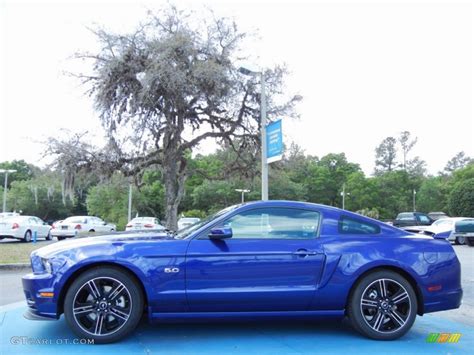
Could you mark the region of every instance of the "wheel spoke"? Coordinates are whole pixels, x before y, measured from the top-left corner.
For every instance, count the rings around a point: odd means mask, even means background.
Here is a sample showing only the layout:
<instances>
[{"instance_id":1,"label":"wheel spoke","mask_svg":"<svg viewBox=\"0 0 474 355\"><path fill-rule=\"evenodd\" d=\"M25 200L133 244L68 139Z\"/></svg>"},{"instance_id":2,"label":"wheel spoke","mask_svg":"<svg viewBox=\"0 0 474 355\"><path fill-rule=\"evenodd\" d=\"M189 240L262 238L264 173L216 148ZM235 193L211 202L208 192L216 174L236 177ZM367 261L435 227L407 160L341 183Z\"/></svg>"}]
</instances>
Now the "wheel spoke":
<instances>
[{"instance_id":1,"label":"wheel spoke","mask_svg":"<svg viewBox=\"0 0 474 355\"><path fill-rule=\"evenodd\" d=\"M361 305L367 307L376 308L378 307L378 303L377 301L365 298L364 297L361 301Z\"/></svg>"},{"instance_id":2,"label":"wheel spoke","mask_svg":"<svg viewBox=\"0 0 474 355\"><path fill-rule=\"evenodd\" d=\"M382 298L386 298L387 296L387 291L386 286L385 279L381 279L380 281L379 279L379 287L380 295Z\"/></svg>"},{"instance_id":3,"label":"wheel spoke","mask_svg":"<svg viewBox=\"0 0 474 355\"><path fill-rule=\"evenodd\" d=\"M122 311L116 307L111 307L110 310L112 316L117 317L123 320L123 321L127 321L129 316L129 314L123 311Z\"/></svg>"},{"instance_id":4,"label":"wheel spoke","mask_svg":"<svg viewBox=\"0 0 474 355\"><path fill-rule=\"evenodd\" d=\"M376 315L375 321L373 323L372 328L377 331L379 331L380 328L383 323L384 319L384 315L380 312L379 311Z\"/></svg>"},{"instance_id":5,"label":"wheel spoke","mask_svg":"<svg viewBox=\"0 0 474 355\"><path fill-rule=\"evenodd\" d=\"M121 292L125 290L125 286L124 285L120 283L116 288L111 291L110 292L108 296L110 301L113 301Z\"/></svg>"},{"instance_id":6,"label":"wheel spoke","mask_svg":"<svg viewBox=\"0 0 474 355\"><path fill-rule=\"evenodd\" d=\"M105 315L101 313L99 313L96 319L94 331L94 335L101 335L102 331L103 324Z\"/></svg>"},{"instance_id":7,"label":"wheel spoke","mask_svg":"<svg viewBox=\"0 0 474 355\"><path fill-rule=\"evenodd\" d=\"M400 292L393 297L392 298L392 302L395 304L397 304L405 300L406 299L408 299L408 293L405 291L401 289Z\"/></svg>"},{"instance_id":8,"label":"wheel spoke","mask_svg":"<svg viewBox=\"0 0 474 355\"><path fill-rule=\"evenodd\" d=\"M87 284L91 292L92 297L95 299L97 299L101 297L101 294L97 286L94 281L95 280L90 280Z\"/></svg>"},{"instance_id":9,"label":"wheel spoke","mask_svg":"<svg viewBox=\"0 0 474 355\"><path fill-rule=\"evenodd\" d=\"M75 315L84 314L88 314L92 312L94 312L95 307L91 304L92 305L86 305L78 306L73 309L73 311Z\"/></svg>"},{"instance_id":10,"label":"wheel spoke","mask_svg":"<svg viewBox=\"0 0 474 355\"><path fill-rule=\"evenodd\" d=\"M392 319L398 323L399 327L402 327L406 322L398 312L392 309L388 312L388 316Z\"/></svg>"}]
</instances>

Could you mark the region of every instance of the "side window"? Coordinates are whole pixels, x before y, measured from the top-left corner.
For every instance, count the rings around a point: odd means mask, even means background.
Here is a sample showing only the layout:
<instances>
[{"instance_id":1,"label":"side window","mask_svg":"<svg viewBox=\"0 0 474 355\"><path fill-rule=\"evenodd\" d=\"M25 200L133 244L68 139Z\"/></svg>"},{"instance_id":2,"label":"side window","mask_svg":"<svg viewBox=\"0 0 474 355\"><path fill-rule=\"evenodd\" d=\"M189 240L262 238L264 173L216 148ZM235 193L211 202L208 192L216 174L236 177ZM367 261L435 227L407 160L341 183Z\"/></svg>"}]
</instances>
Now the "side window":
<instances>
[{"instance_id":1,"label":"side window","mask_svg":"<svg viewBox=\"0 0 474 355\"><path fill-rule=\"evenodd\" d=\"M33 217L32 217L28 219L28 223L34 225L38 224L37 220Z\"/></svg>"},{"instance_id":2,"label":"side window","mask_svg":"<svg viewBox=\"0 0 474 355\"><path fill-rule=\"evenodd\" d=\"M342 216L339 221L339 233L344 234L380 234L380 227L374 224L354 218L345 216Z\"/></svg>"},{"instance_id":3,"label":"side window","mask_svg":"<svg viewBox=\"0 0 474 355\"><path fill-rule=\"evenodd\" d=\"M418 219L419 217L420 222L424 223L428 223L428 224L430 223L430 219L427 216L423 215L418 215Z\"/></svg>"},{"instance_id":4,"label":"side window","mask_svg":"<svg viewBox=\"0 0 474 355\"><path fill-rule=\"evenodd\" d=\"M246 238L279 239L306 239L315 238L317 233L320 217L319 212L299 209L281 208L262 208L243 212L232 217L225 221L224 224L232 228L233 238L237 239Z\"/></svg>"}]
</instances>

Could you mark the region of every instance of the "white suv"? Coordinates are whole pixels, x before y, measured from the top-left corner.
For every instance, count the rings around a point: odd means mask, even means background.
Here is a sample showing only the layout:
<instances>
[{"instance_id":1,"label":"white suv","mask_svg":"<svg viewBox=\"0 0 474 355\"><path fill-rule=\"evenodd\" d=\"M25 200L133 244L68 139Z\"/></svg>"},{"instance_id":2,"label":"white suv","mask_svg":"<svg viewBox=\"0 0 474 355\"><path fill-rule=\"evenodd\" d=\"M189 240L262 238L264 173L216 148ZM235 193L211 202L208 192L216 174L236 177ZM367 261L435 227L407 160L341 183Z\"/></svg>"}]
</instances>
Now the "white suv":
<instances>
[{"instance_id":1,"label":"white suv","mask_svg":"<svg viewBox=\"0 0 474 355\"><path fill-rule=\"evenodd\" d=\"M116 225L108 223L97 217L91 216L72 216L74 217L69 217L59 223L55 223L53 229L51 229L51 235L59 240L74 237L83 234L97 232L111 232L116 230Z\"/></svg>"}]
</instances>

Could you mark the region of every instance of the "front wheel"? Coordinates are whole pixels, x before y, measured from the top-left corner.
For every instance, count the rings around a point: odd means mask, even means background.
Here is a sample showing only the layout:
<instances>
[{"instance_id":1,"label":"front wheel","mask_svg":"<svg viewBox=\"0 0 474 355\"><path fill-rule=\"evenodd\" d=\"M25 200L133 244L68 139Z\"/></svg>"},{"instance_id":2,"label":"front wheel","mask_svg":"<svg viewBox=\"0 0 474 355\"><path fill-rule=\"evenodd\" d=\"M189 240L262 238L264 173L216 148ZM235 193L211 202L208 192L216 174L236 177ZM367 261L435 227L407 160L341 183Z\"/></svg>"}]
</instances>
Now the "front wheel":
<instances>
[{"instance_id":1,"label":"front wheel","mask_svg":"<svg viewBox=\"0 0 474 355\"><path fill-rule=\"evenodd\" d=\"M47 241L51 241L52 239L52 238L50 230L45 238Z\"/></svg>"},{"instance_id":2,"label":"front wheel","mask_svg":"<svg viewBox=\"0 0 474 355\"><path fill-rule=\"evenodd\" d=\"M348 306L348 315L353 326L357 330L362 334L370 338L380 340L394 340L404 335L411 327L415 320L417 312L417 301L415 292L409 282L399 274L388 270L386 271L377 271L366 276L356 284L355 288L352 290Z\"/></svg>"},{"instance_id":3,"label":"front wheel","mask_svg":"<svg viewBox=\"0 0 474 355\"><path fill-rule=\"evenodd\" d=\"M456 237L455 240L455 244L458 245L464 245L466 243L465 238L466 237Z\"/></svg>"},{"instance_id":4,"label":"front wheel","mask_svg":"<svg viewBox=\"0 0 474 355\"><path fill-rule=\"evenodd\" d=\"M64 304L64 312L66 320L73 331L81 338L93 339L95 343L110 343L118 340L130 334L137 326L143 313L144 303L142 292L133 277L126 272L112 267L102 267L92 269L79 276L68 289Z\"/></svg>"}]
</instances>

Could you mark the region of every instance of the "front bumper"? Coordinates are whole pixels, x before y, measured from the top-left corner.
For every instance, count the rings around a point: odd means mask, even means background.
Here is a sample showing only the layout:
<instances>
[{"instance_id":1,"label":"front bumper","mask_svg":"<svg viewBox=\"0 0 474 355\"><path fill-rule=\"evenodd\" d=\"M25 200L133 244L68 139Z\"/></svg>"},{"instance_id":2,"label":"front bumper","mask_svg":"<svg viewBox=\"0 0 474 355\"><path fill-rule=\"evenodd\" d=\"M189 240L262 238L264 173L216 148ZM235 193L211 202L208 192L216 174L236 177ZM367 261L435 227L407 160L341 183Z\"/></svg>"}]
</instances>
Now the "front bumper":
<instances>
[{"instance_id":1,"label":"front bumper","mask_svg":"<svg viewBox=\"0 0 474 355\"><path fill-rule=\"evenodd\" d=\"M29 309L25 315L26 318L38 320L41 319L54 320L59 319L57 303L58 295L53 288L54 276L46 273L40 274L31 273L23 276L22 281L24 292ZM43 297L39 294L43 292L54 293L54 297Z\"/></svg>"}]
</instances>

